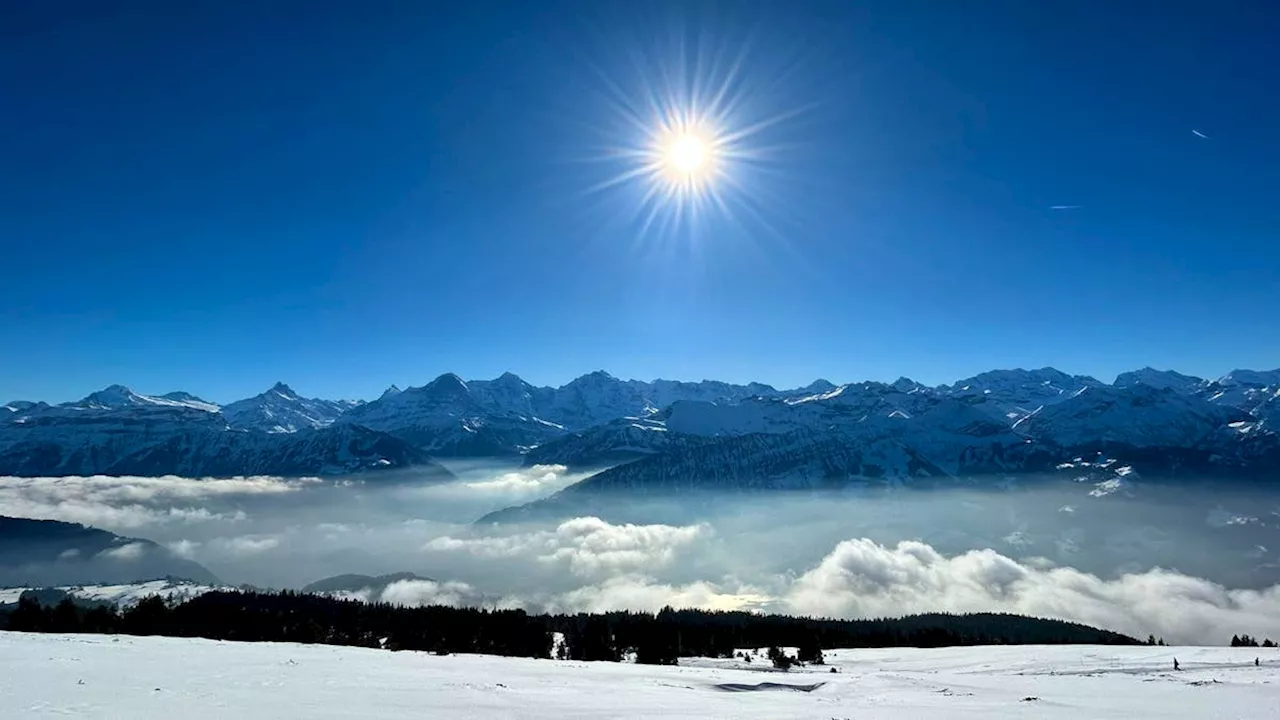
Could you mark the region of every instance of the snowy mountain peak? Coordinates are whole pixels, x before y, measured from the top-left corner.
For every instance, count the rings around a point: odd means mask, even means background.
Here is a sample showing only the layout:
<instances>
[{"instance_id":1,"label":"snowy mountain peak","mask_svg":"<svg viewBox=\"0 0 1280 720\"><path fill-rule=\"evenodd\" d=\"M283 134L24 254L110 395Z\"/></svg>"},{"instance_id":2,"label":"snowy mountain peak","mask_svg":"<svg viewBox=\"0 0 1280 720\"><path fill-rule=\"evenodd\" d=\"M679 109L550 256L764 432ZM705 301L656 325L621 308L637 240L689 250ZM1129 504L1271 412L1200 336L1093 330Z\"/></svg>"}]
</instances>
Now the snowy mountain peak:
<instances>
[{"instance_id":1,"label":"snowy mountain peak","mask_svg":"<svg viewBox=\"0 0 1280 720\"><path fill-rule=\"evenodd\" d=\"M900 392L911 392L926 388L919 383L904 376L900 377L891 384L891 387Z\"/></svg>"},{"instance_id":2,"label":"snowy mountain peak","mask_svg":"<svg viewBox=\"0 0 1280 720\"><path fill-rule=\"evenodd\" d=\"M380 396L380 399L385 399L397 395L402 392L402 389L397 386L398 385L393 384L386 389Z\"/></svg>"},{"instance_id":3,"label":"snowy mountain peak","mask_svg":"<svg viewBox=\"0 0 1280 720\"><path fill-rule=\"evenodd\" d=\"M176 408L187 408L209 412L217 412L217 405L199 399L187 393L170 393L166 396L149 396L138 393L123 385L115 384L90 394L78 402L65 404L61 407L77 410L116 411L136 408L145 409Z\"/></svg>"},{"instance_id":4,"label":"snowy mountain peak","mask_svg":"<svg viewBox=\"0 0 1280 720\"><path fill-rule=\"evenodd\" d=\"M1113 384L1117 387L1131 387L1137 385L1145 385L1158 388L1168 388L1181 393L1192 393L1203 387L1208 382L1201 378L1186 375L1170 370L1157 370L1148 366L1138 370L1119 374Z\"/></svg>"},{"instance_id":5,"label":"snowy mountain peak","mask_svg":"<svg viewBox=\"0 0 1280 720\"><path fill-rule=\"evenodd\" d=\"M81 400L78 404L87 408L96 409L118 409L134 405L143 404L142 398L128 387L118 384L113 384L101 390L92 393Z\"/></svg>"},{"instance_id":6,"label":"snowy mountain peak","mask_svg":"<svg viewBox=\"0 0 1280 720\"><path fill-rule=\"evenodd\" d=\"M220 410L232 427L276 433L284 432L289 433L302 429L319 428L332 424L336 418L352 406L350 402L305 398L300 396L284 382L277 382L268 390L256 396L231 403Z\"/></svg>"},{"instance_id":7,"label":"snowy mountain peak","mask_svg":"<svg viewBox=\"0 0 1280 720\"><path fill-rule=\"evenodd\" d=\"M1232 371L1217 381L1220 385L1229 386L1268 387L1280 386L1280 369L1265 371L1238 369Z\"/></svg>"},{"instance_id":8,"label":"snowy mountain peak","mask_svg":"<svg viewBox=\"0 0 1280 720\"><path fill-rule=\"evenodd\" d=\"M426 385L423 389L432 394L464 395L468 394L468 387L466 382L459 376L453 373L446 373L441 375Z\"/></svg>"},{"instance_id":9,"label":"snowy mountain peak","mask_svg":"<svg viewBox=\"0 0 1280 720\"><path fill-rule=\"evenodd\" d=\"M1062 402L1047 406L1016 424L1017 431L1038 439L1049 440L1066 447L1112 442L1137 447L1194 448L1221 436L1230 423L1246 421L1250 417L1239 408L1217 405L1197 396L1181 394L1172 388L1138 384L1130 387L1094 386L1084 388Z\"/></svg>"},{"instance_id":10,"label":"snowy mountain peak","mask_svg":"<svg viewBox=\"0 0 1280 720\"><path fill-rule=\"evenodd\" d=\"M218 411L219 407L216 403L212 403L190 393L182 391L176 391L157 396L161 399L177 402L194 408L206 410L212 412Z\"/></svg>"},{"instance_id":11,"label":"snowy mountain peak","mask_svg":"<svg viewBox=\"0 0 1280 720\"><path fill-rule=\"evenodd\" d=\"M831 392L837 388L837 385L823 378L820 378L801 388L798 388L795 394L800 395L811 395Z\"/></svg>"},{"instance_id":12,"label":"snowy mountain peak","mask_svg":"<svg viewBox=\"0 0 1280 720\"><path fill-rule=\"evenodd\" d=\"M586 374L570 382L569 385L580 384L591 384L614 383L620 382L616 377L603 370L597 370Z\"/></svg>"}]
</instances>

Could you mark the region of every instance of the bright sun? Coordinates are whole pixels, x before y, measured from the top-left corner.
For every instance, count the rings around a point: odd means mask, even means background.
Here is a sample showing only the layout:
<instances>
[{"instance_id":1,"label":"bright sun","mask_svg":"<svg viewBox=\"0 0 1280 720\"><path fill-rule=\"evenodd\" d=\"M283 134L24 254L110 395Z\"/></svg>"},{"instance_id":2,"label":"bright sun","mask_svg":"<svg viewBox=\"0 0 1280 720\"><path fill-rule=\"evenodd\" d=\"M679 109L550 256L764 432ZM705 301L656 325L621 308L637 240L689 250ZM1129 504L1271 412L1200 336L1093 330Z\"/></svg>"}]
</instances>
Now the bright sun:
<instances>
[{"instance_id":1,"label":"bright sun","mask_svg":"<svg viewBox=\"0 0 1280 720\"><path fill-rule=\"evenodd\" d=\"M673 174L678 178L687 178L697 175L706 169L709 163L711 150L708 144L703 138L691 133L683 133L671 138L664 149L664 162L669 174Z\"/></svg>"},{"instance_id":2,"label":"bright sun","mask_svg":"<svg viewBox=\"0 0 1280 720\"><path fill-rule=\"evenodd\" d=\"M675 127L667 126L658 135L655 151L657 169L671 188L683 188L694 191L709 184L717 173L717 144L714 136L693 124L689 123Z\"/></svg>"}]
</instances>

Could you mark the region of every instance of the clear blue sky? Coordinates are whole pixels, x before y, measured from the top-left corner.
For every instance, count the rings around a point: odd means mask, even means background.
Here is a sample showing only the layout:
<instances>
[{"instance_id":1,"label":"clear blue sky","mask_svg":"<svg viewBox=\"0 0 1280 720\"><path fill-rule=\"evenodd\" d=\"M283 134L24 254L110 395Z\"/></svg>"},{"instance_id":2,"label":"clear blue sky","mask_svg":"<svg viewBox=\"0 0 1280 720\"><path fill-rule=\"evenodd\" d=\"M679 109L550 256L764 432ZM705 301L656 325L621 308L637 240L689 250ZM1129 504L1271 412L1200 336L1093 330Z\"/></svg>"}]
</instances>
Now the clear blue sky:
<instances>
[{"instance_id":1,"label":"clear blue sky","mask_svg":"<svg viewBox=\"0 0 1280 720\"><path fill-rule=\"evenodd\" d=\"M621 377L758 380L788 387L816 378L948 381L994 367L1051 366L1110 379L1119 371L1150 364L1203 375L1280 363L1280 5L1267 2L748 2L649 4L637 2L58 2L11 0L0 5L0 399L68 400L115 381L152 393L182 388L224 403L286 380L305 395L372 397L388 384L420 384L444 371L485 378L509 369L536 383L558 384L599 367ZM740 202L684 225L641 223L639 186L591 189L629 167L604 151L637 140L617 109L680 93L691 80L717 88L737 61L732 124L778 121L741 142L759 157L735 178Z\"/></svg>"}]
</instances>

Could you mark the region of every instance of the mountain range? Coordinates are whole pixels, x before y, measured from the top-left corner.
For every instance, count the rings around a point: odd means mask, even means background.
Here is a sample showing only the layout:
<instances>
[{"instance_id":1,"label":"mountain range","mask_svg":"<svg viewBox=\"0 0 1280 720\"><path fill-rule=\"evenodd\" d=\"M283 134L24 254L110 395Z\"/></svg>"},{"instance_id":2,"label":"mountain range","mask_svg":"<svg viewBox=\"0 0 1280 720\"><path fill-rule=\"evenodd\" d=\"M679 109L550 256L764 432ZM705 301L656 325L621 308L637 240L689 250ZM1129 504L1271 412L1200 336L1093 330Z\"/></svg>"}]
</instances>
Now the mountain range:
<instances>
[{"instance_id":1,"label":"mountain range","mask_svg":"<svg viewBox=\"0 0 1280 720\"><path fill-rule=\"evenodd\" d=\"M557 388L531 385L510 372L492 380L466 380L448 373L420 387L390 388L371 402L306 399L282 383L259 395L220 407L184 391L150 396L115 385L71 403L9 402L0 409L0 475L339 475L396 470L414 477L446 479L450 476L433 458L505 457L528 464L562 464L580 470L607 468L563 492L570 495L608 488L757 488L831 486L858 480L921 482L1041 472L1079 461L1162 477L1207 476L1270 480L1280 478L1280 371L1237 370L1213 381L1149 368L1121 374L1113 383L1047 368L991 371L947 385L929 387L908 379L835 385L822 379L802 388L782 391L764 384L621 380L599 370Z\"/></svg>"}]
</instances>

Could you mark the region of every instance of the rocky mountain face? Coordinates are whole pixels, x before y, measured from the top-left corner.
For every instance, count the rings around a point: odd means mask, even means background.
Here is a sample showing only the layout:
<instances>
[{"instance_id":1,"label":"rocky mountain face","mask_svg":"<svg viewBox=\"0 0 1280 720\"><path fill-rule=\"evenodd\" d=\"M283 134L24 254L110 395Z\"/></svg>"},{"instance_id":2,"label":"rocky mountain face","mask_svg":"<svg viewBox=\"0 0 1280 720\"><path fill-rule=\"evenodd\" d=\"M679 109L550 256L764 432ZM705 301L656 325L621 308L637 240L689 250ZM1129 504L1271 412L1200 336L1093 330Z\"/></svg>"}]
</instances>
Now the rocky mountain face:
<instances>
[{"instance_id":1,"label":"rocky mountain face","mask_svg":"<svg viewBox=\"0 0 1280 720\"><path fill-rule=\"evenodd\" d=\"M754 485L830 483L841 477L912 480L1029 472L1100 452L1136 457L1154 471L1204 472L1262 477L1275 472L1280 416L1280 371L1235 371L1213 381L1147 368L1118 376L1114 384L1046 368L990 371L949 385L929 387L908 379L835 385L823 380L789 392L758 384L621 380L598 370L558 388L533 386L510 372L492 380L467 381L450 373L418 387L391 388L369 403L304 398L282 383L257 396L220 407L183 391L150 397L116 385L64 405L11 401L0 414L0 474L330 475L418 467L426 476L447 477L431 457L522 457L526 464L563 464L582 470L630 463L602 474L608 482L639 486L650 473L652 482Z\"/></svg>"},{"instance_id":2,"label":"rocky mountain face","mask_svg":"<svg viewBox=\"0 0 1280 720\"><path fill-rule=\"evenodd\" d=\"M143 396L114 386L77 402L56 406L36 406L0 419L0 475L35 477L75 475L178 475L197 477L265 474L287 476L348 474L357 472L413 469L426 478L448 477L448 472L433 462L427 452L402 439L357 426L328 427L284 433L232 428L217 407L203 401Z\"/></svg>"},{"instance_id":3,"label":"rocky mountain face","mask_svg":"<svg viewBox=\"0 0 1280 720\"><path fill-rule=\"evenodd\" d=\"M276 383L272 388L259 395L232 403L222 408L221 413L232 428L258 430L271 433L289 433L305 429L317 429L330 425L343 413L363 403L359 401L335 401L300 397L285 383Z\"/></svg>"},{"instance_id":4,"label":"rocky mountain face","mask_svg":"<svg viewBox=\"0 0 1280 720\"><path fill-rule=\"evenodd\" d=\"M172 577L206 583L218 583L217 578L201 565L178 556L150 540L122 537L103 530L72 523L0 516L0 587L22 586L31 587L98 584L129 583Z\"/></svg>"},{"instance_id":5,"label":"rocky mountain face","mask_svg":"<svg viewBox=\"0 0 1280 720\"><path fill-rule=\"evenodd\" d=\"M1236 373L1214 382L1154 371L1122 375L1115 386L1050 370L992 372L949 386L929 388L908 382L851 384L808 396L750 398L734 404L678 402L644 422L624 421L569 435L530 452L529 461L562 463L586 468L624 461L537 503L492 514L481 522L513 521L535 512L590 506L588 500L614 493L641 494L838 488L853 484L999 482L1008 477L1069 472L1103 485L1142 475L1154 479L1238 479L1268 482L1280 480L1280 437L1273 431L1280 386L1272 373Z\"/></svg>"}]
</instances>

